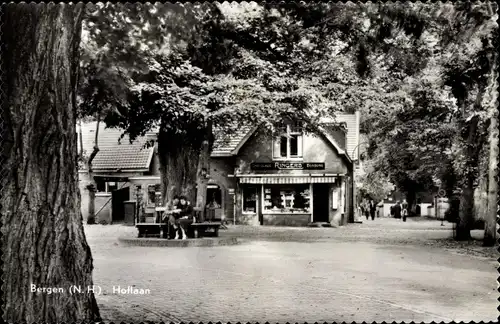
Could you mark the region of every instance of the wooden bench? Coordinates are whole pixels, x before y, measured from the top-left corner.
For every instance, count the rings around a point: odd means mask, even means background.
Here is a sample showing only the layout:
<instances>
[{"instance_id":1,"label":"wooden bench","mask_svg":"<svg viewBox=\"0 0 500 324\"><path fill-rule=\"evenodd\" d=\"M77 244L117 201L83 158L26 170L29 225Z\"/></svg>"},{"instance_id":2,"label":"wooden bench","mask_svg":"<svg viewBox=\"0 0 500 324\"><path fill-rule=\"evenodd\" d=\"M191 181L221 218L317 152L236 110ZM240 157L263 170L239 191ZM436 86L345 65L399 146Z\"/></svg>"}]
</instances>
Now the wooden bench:
<instances>
[{"instance_id":1,"label":"wooden bench","mask_svg":"<svg viewBox=\"0 0 500 324\"><path fill-rule=\"evenodd\" d=\"M188 236L196 238L202 238L208 236L218 237L219 228L223 225L219 222L203 222L201 223L193 223L189 225ZM168 238L168 223L139 223L135 225L138 230L138 237L146 237L150 236L157 237Z\"/></svg>"},{"instance_id":2,"label":"wooden bench","mask_svg":"<svg viewBox=\"0 0 500 324\"><path fill-rule=\"evenodd\" d=\"M207 236L211 236L218 237L218 233L220 226L221 228L221 223L219 222L201 222L199 223L193 223L189 226L193 229L194 237L195 238L201 238ZM213 230L213 232L207 232L207 230ZM207 235L205 234L209 233L212 235Z\"/></svg>"},{"instance_id":3,"label":"wooden bench","mask_svg":"<svg viewBox=\"0 0 500 324\"><path fill-rule=\"evenodd\" d=\"M148 223L144 222L136 223L136 228L139 230L138 237L144 237L151 236L160 237L168 239L173 239L175 232L170 224L158 221L162 219L163 213L167 210L163 207L155 207L157 214L153 221ZM201 238L207 236L211 236L218 237L219 229L222 225L222 223L214 220L210 221L210 217L208 221L203 220L201 216L200 208L194 207L193 209L194 223L190 224L187 230L187 236L191 238Z\"/></svg>"},{"instance_id":4,"label":"wooden bench","mask_svg":"<svg viewBox=\"0 0 500 324\"><path fill-rule=\"evenodd\" d=\"M136 227L138 230L138 237L144 237L151 236L167 238L167 233L168 229L167 227L168 223L138 223L137 222Z\"/></svg>"}]
</instances>

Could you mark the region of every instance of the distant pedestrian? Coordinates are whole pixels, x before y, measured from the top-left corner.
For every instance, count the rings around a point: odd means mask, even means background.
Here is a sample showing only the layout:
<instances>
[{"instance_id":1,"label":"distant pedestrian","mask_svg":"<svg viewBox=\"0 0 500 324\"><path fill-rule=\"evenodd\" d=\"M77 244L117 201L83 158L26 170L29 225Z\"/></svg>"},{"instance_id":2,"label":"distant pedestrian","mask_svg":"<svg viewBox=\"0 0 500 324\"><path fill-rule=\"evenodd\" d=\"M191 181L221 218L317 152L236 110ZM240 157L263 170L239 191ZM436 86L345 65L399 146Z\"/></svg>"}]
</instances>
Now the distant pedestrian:
<instances>
[{"instance_id":1,"label":"distant pedestrian","mask_svg":"<svg viewBox=\"0 0 500 324\"><path fill-rule=\"evenodd\" d=\"M365 201L364 206L364 210L365 216L367 220L369 219L370 211L370 207L369 203Z\"/></svg>"},{"instance_id":2,"label":"distant pedestrian","mask_svg":"<svg viewBox=\"0 0 500 324\"><path fill-rule=\"evenodd\" d=\"M372 221L375 219L375 214L377 206L376 205L373 199L371 199L369 205L370 217L371 215Z\"/></svg>"},{"instance_id":3,"label":"distant pedestrian","mask_svg":"<svg viewBox=\"0 0 500 324\"><path fill-rule=\"evenodd\" d=\"M397 200L396 205L393 206L394 217L397 218L401 218L401 206L399 200L398 202Z\"/></svg>"},{"instance_id":4,"label":"distant pedestrian","mask_svg":"<svg viewBox=\"0 0 500 324\"><path fill-rule=\"evenodd\" d=\"M364 202L362 202L359 207L360 207L361 214L361 218L364 214L365 216L365 207Z\"/></svg>"},{"instance_id":5,"label":"distant pedestrian","mask_svg":"<svg viewBox=\"0 0 500 324\"><path fill-rule=\"evenodd\" d=\"M406 199L404 199L402 205L402 213L403 221L406 222L406 218L408 214L408 202L407 204Z\"/></svg>"}]
</instances>

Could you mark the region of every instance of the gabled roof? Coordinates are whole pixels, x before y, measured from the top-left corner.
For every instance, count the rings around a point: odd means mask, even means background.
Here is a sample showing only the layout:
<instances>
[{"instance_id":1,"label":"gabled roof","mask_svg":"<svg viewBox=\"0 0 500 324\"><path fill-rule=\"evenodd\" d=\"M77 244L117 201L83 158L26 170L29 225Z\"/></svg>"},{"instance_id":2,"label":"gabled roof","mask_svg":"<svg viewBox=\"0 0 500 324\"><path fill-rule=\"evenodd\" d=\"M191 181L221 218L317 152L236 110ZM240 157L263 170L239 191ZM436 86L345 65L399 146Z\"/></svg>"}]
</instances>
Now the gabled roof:
<instances>
[{"instance_id":1,"label":"gabled roof","mask_svg":"<svg viewBox=\"0 0 500 324\"><path fill-rule=\"evenodd\" d=\"M356 160L357 156L356 152L359 140L359 113L354 114L340 113L336 113L336 119L324 118L320 122L326 124L343 124L345 127L344 131L346 131L346 141L345 146L337 142L334 137L330 135L326 129L323 129L323 134L341 155L345 155L350 162ZM229 156L236 155L245 142L251 137L258 127L242 126L237 133L229 135L225 135L215 139L212 156Z\"/></svg>"},{"instance_id":2,"label":"gabled roof","mask_svg":"<svg viewBox=\"0 0 500 324\"><path fill-rule=\"evenodd\" d=\"M153 146L145 149L144 145L148 139L145 137L138 138L131 144L127 135L119 140L123 130L114 128L106 128L105 124L101 122L99 126L98 143L99 151L92 162L92 166L95 171L110 171L114 172L119 169L124 172L144 172L149 170L154 150ZM82 137L83 149L87 158L93 151L96 127L96 122L82 123ZM80 144L77 149L80 150Z\"/></svg>"},{"instance_id":3,"label":"gabled roof","mask_svg":"<svg viewBox=\"0 0 500 324\"><path fill-rule=\"evenodd\" d=\"M239 150L255 131L258 127L248 126L242 126L235 133L231 134L222 134L215 129L215 138L211 155L213 157L221 157L232 156L237 154ZM219 136L216 135L219 133Z\"/></svg>"},{"instance_id":4,"label":"gabled roof","mask_svg":"<svg viewBox=\"0 0 500 324\"><path fill-rule=\"evenodd\" d=\"M120 168L123 171L148 171L154 151L154 147L144 148L147 138L146 136L137 138L131 145L127 136L118 141L124 130L105 127L105 123L101 123L99 133L99 146L100 150L94 159L93 164L94 170L98 170L115 171ZM326 124L331 123L344 123L347 131L345 147L336 141L334 137L329 135L327 131L324 131L324 135L340 154L345 155L349 161L356 160L357 156L356 151L359 140L359 115L338 113L335 120L325 118L321 121ZM259 127L246 125L248 126L241 126L235 133L229 134L222 133L216 129L214 132L215 138L211 155L213 157L227 157L237 155L240 149ZM92 152L96 123L92 122L82 124L83 148L87 157Z\"/></svg>"}]
</instances>

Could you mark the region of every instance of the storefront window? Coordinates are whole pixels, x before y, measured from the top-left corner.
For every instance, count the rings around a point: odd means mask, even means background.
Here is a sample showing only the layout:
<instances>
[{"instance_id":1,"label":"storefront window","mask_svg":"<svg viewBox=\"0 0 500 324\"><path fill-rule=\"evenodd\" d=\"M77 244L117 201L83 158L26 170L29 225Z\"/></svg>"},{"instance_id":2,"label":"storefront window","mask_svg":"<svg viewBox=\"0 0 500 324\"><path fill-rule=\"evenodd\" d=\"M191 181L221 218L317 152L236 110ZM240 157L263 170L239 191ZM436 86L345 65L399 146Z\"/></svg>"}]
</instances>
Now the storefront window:
<instances>
[{"instance_id":1,"label":"storefront window","mask_svg":"<svg viewBox=\"0 0 500 324\"><path fill-rule=\"evenodd\" d=\"M264 187L264 212L271 213L278 213L283 212L287 213L292 212L310 212L310 192L308 183L303 185L270 185Z\"/></svg>"},{"instance_id":2,"label":"storefront window","mask_svg":"<svg viewBox=\"0 0 500 324\"><path fill-rule=\"evenodd\" d=\"M257 188L255 187L245 187L247 188L243 188L243 212L246 213L256 213L257 211Z\"/></svg>"}]
</instances>

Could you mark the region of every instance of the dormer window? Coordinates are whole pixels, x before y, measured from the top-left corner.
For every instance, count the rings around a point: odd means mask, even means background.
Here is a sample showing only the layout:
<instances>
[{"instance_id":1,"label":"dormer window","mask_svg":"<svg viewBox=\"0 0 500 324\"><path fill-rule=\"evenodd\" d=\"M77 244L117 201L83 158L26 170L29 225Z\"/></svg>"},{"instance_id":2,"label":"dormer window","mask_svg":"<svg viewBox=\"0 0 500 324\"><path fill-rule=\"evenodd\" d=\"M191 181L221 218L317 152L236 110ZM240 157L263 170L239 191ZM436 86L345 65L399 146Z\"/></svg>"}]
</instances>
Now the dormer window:
<instances>
[{"instance_id":1,"label":"dormer window","mask_svg":"<svg viewBox=\"0 0 500 324\"><path fill-rule=\"evenodd\" d=\"M275 139L273 145L273 158L285 160L290 159L302 159L303 155L303 138L302 129L299 127L290 125L286 125L281 128L279 134Z\"/></svg>"}]
</instances>

